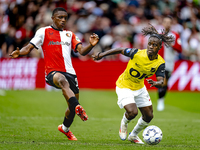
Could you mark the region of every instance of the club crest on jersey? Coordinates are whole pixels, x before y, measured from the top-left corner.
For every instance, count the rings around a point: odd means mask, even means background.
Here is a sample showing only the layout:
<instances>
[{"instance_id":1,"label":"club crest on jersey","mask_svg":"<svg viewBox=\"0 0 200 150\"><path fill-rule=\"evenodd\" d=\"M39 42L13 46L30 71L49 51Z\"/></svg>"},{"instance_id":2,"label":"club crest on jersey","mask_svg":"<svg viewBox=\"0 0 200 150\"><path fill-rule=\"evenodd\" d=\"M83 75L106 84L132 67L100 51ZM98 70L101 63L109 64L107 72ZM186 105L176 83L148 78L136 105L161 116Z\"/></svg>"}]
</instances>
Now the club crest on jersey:
<instances>
[{"instance_id":1,"label":"club crest on jersey","mask_svg":"<svg viewBox=\"0 0 200 150\"><path fill-rule=\"evenodd\" d=\"M71 37L71 34L69 33L66 34L67 37Z\"/></svg>"},{"instance_id":2,"label":"club crest on jersey","mask_svg":"<svg viewBox=\"0 0 200 150\"><path fill-rule=\"evenodd\" d=\"M151 72L155 72L157 70L155 68L151 68Z\"/></svg>"}]
</instances>

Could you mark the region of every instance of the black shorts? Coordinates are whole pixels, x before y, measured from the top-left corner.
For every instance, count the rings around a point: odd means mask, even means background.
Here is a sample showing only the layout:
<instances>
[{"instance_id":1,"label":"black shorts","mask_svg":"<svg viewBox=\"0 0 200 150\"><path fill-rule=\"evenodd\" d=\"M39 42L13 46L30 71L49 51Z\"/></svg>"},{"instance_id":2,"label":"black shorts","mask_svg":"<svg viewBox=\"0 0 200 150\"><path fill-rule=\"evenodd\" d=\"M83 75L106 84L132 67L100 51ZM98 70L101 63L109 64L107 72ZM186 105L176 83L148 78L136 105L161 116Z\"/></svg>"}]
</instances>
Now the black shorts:
<instances>
[{"instance_id":1,"label":"black shorts","mask_svg":"<svg viewBox=\"0 0 200 150\"><path fill-rule=\"evenodd\" d=\"M75 75L70 74L66 72L54 71L50 72L45 78L46 82L50 85L58 89L60 89L60 88L56 86L53 82L53 78L54 74L58 72L64 75L68 82L69 82L70 88L74 93L75 94L79 93L79 89L78 85L77 76Z\"/></svg>"},{"instance_id":2,"label":"black shorts","mask_svg":"<svg viewBox=\"0 0 200 150\"><path fill-rule=\"evenodd\" d=\"M171 73L173 72L165 70L165 76L167 80L171 77Z\"/></svg>"}]
</instances>

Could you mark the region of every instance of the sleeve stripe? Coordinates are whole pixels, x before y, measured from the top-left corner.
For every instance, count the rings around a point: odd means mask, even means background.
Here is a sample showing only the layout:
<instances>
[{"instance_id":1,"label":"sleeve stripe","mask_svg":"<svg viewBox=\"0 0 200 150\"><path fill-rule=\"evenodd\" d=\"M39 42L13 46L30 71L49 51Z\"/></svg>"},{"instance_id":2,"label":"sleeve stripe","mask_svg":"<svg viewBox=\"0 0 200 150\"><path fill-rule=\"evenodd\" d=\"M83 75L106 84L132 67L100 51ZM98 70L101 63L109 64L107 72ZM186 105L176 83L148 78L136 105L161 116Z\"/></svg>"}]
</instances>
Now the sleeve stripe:
<instances>
[{"instance_id":1,"label":"sleeve stripe","mask_svg":"<svg viewBox=\"0 0 200 150\"><path fill-rule=\"evenodd\" d=\"M77 48L79 44L83 44L81 42L77 44L74 50L76 52L77 52Z\"/></svg>"},{"instance_id":2,"label":"sleeve stripe","mask_svg":"<svg viewBox=\"0 0 200 150\"><path fill-rule=\"evenodd\" d=\"M31 42L28 43L32 44L36 49L40 49L38 48Z\"/></svg>"}]
</instances>

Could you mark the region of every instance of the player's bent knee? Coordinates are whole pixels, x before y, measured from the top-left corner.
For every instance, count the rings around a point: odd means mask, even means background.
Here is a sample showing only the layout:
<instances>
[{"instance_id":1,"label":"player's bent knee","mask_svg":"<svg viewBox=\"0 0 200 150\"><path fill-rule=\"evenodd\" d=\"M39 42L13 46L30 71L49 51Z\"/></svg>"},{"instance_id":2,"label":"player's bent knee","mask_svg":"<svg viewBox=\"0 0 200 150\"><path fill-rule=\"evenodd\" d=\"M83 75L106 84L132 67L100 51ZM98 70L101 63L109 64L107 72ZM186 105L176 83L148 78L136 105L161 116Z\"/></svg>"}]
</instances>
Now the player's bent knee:
<instances>
[{"instance_id":1,"label":"player's bent knee","mask_svg":"<svg viewBox=\"0 0 200 150\"><path fill-rule=\"evenodd\" d=\"M135 118L138 114L138 110L129 110L131 111L127 111L128 117L129 120Z\"/></svg>"},{"instance_id":2,"label":"player's bent knee","mask_svg":"<svg viewBox=\"0 0 200 150\"><path fill-rule=\"evenodd\" d=\"M65 77L61 77L58 79L58 83L59 85L62 89L65 88L69 88L69 84Z\"/></svg>"}]
</instances>

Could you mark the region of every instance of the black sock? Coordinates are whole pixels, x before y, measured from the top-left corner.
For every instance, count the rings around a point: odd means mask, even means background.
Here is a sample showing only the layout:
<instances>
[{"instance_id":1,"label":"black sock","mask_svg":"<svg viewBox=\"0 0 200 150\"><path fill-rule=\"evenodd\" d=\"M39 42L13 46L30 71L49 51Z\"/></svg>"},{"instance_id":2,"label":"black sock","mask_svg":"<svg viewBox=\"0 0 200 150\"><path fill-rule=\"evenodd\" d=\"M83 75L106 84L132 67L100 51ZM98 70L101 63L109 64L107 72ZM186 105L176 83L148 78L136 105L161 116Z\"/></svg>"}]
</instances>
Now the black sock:
<instances>
[{"instance_id":1,"label":"black sock","mask_svg":"<svg viewBox=\"0 0 200 150\"><path fill-rule=\"evenodd\" d=\"M158 90L159 98L163 98L166 94L167 90L167 86L163 86L162 88L158 88Z\"/></svg>"},{"instance_id":2,"label":"black sock","mask_svg":"<svg viewBox=\"0 0 200 150\"><path fill-rule=\"evenodd\" d=\"M78 104L79 106L79 103L76 97L71 97L68 101L70 105L69 107L70 111L75 112L75 108Z\"/></svg>"},{"instance_id":3,"label":"black sock","mask_svg":"<svg viewBox=\"0 0 200 150\"><path fill-rule=\"evenodd\" d=\"M70 127L73 121L73 117L72 119L68 119L65 117L64 116L64 121L63 122L64 126L69 127Z\"/></svg>"}]
</instances>

